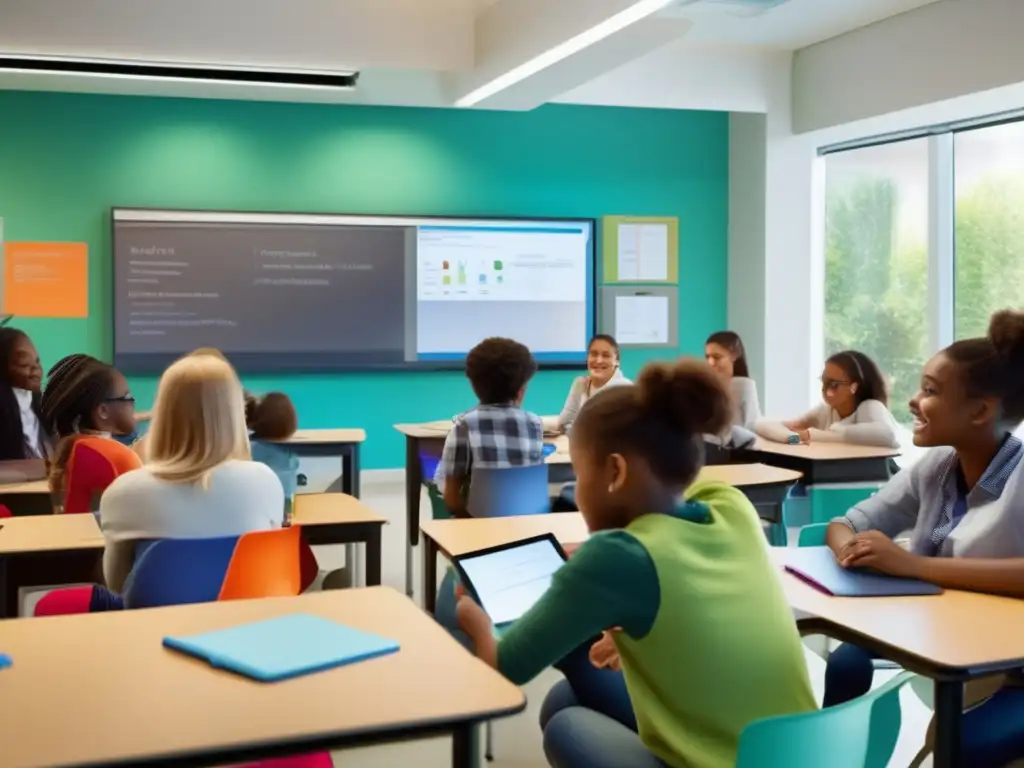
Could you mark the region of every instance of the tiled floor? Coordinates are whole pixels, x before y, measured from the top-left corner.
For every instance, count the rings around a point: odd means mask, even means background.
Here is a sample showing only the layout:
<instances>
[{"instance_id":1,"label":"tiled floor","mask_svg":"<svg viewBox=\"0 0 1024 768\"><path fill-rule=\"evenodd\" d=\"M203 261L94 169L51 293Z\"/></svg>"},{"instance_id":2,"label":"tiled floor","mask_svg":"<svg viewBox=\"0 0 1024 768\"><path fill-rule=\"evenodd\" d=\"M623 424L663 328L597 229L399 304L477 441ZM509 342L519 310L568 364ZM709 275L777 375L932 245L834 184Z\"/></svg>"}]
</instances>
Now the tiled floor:
<instances>
[{"instance_id":1,"label":"tiled floor","mask_svg":"<svg viewBox=\"0 0 1024 768\"><path fill-rule=\"evenodd\" d=\"M495 723L495 768L541 768L547 765L542 752L541 737L537 722L537 712L543 697L559 676L556 672L548 671L525 688L529 703L527 712ZM390 520L383 537L383 583L403 591L405 580L404 563L404 491L401 479L381 480L369 472L363 481L363 501ZM450 765L450 739L435 740L341 752L334 755L337 768L396 768L407 765L419 768L439 768ZM907 768L919 748L930 713L907 687L902 696L904 725L891 768ZM816 693L820 699L823 681L824 663L809 652L809 667ZM342 547L317 553L323 568L340 567L343 563ZM420 593L418 549L414 572L417 597ZM875 676L879 683L893 673L881 673ZM424 493L422 508L429 511L429 504Z\"/></svg>"}]
</instances>

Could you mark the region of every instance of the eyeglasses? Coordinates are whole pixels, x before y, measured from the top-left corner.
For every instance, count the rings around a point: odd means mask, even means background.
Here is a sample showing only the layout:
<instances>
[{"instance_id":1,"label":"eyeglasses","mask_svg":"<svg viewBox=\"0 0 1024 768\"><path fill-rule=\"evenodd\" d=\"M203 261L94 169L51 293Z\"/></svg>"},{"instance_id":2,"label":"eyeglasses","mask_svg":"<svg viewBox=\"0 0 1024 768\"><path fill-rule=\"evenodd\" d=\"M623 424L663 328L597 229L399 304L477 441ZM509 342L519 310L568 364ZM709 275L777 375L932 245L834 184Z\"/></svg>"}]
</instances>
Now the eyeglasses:
<instances>
[{"instance_id":1,"label":"eyeglasses","mask_svg":"<svg viewBox=\"0 0 1024 768\"><path fill-rule=\"evenodd\" d=\"M852 382L844 380L823 379L821 383L823 390L834 391L838 390L841 386L850 385Z\"/></svg>"},{"instance_id":2,"label":"eyeglasses","mask_svg":"<svg viewBox=\"0 0 1024 768\"><path fill-rule=\"evenodd\" d=\"M120 403L125 403L134 404L136 401L135 397L129 393L118 397L111 397L105 398L105 402Z\"/></svg>"}]
</instances>

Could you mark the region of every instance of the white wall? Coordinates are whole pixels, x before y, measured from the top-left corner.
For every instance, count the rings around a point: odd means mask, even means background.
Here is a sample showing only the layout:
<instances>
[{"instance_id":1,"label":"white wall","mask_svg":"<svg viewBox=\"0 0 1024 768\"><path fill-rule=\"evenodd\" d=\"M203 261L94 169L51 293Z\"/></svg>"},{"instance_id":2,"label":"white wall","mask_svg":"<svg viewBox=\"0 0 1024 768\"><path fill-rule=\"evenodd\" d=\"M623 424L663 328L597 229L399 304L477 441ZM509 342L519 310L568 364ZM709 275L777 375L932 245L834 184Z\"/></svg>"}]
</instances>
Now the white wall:
<instances>
[{"instance_id":1,"label":"white wall","mask_svg":"<svg viewBox=\"0 0 1024 768\"><path fill-rule=\"evenodd\" d=\"M793 125L798 133L835 126L1024 81L1024 57L1020 53L1021 32L1024 28L1024 3L1020 0L943 0L800 50L794 59Z\"/></svg>"}]
</instances>

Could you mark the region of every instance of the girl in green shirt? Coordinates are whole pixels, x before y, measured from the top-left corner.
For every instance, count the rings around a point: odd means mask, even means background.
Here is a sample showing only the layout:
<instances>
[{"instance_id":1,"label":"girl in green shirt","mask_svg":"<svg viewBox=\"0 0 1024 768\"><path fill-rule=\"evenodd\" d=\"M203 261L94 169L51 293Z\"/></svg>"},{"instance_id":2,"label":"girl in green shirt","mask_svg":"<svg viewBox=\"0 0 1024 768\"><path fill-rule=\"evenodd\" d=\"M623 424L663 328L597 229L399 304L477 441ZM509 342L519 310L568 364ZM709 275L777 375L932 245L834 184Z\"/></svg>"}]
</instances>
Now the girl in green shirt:
<instances>
[{"instance_id":1,"label":"girl in green shirt","mask_svg":"<svg viewBox=\"0 0 1024 768\"><path fill-rule=\"evenodd\" d=\"M809 711L815 708L797 630L752 505L738 490L718 483L693 483L703 462L702 433L720 434L733 419L733 404L721 380L703 363L687 359L674 364L650 364L643 369L636 385L620 386L592 399L582 409L572 430L571 457L577 479L576 500L592 535L556 574L546 595L496 642L488 616L467 596L460 597L456 617L481 658L520 685L551 665L589 650L596 665L621 667L636 720L636 731L614 716L618 701L583 700L563 683L549 695L558 705L545 703L544 749L552 767L723 768L734 766L740 733L751 722L767 717Z\"/></svg>"}]
</instances>

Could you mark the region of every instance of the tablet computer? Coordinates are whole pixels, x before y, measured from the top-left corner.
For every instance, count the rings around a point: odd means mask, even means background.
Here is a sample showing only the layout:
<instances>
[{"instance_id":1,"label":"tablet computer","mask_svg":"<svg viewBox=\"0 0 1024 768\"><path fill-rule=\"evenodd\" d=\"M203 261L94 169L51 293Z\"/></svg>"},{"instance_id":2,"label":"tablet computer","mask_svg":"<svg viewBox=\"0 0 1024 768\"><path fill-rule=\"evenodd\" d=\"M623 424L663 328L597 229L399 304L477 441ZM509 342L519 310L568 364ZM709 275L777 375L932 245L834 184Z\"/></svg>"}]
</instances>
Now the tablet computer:
<instances>
[{"instance_id":1,"label":"tablet computer","mask_svg":"<svg viewBox=\"0 0 1024 768\"><path fill-rule=\"evenodd\" d=\"M553 534L545 534L457 556L453 560L462 584L490 617L497 636L528 611L548 589L555 573L566 561L566 554Z\"/></svg>"}]
</instances>

